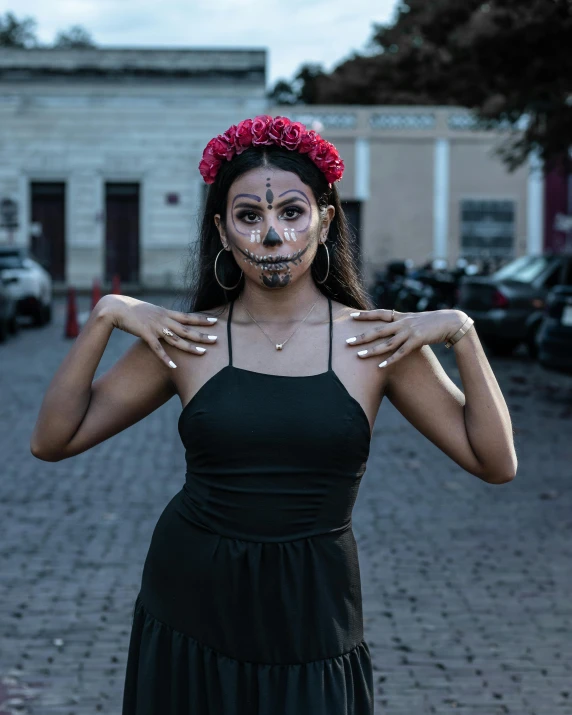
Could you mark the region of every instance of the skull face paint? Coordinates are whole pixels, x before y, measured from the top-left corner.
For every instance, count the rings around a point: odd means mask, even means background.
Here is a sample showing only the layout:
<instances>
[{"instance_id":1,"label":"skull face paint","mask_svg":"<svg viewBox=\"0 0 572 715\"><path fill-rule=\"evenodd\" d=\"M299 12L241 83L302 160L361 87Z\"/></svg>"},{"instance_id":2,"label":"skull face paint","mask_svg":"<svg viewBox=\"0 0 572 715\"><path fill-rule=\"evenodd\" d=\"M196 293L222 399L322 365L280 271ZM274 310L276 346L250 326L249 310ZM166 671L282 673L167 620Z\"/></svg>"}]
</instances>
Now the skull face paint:
<instances>
[{"instance_id":1,"label":"skull face paint","mask_svg":"<svg viewBox=\"0 0 572 715\"><path fill-rule=\"evenodd\" d=\"M272 226L271 226L263 241L262 240L263 245L267 247L278 246L282 244L283 242L279 235Z\"/></svg>"},{"instance_id":2,"label":"skull face paint","mask_svg":"<svg viewBox=\"0 0 572 715\"><path fill-rule=\"evenodd\" d=\"M304 249L291 253L274 256L268 254L260 256L248 249L238 249L243 255L245 260L259 272L260 279L263 284L269 287L278 287L289 283L292 276L292 268L301 264L304 256L309 247L308 245Z\"/></svg>"},{"instance_id":3,"label":"skull face paint","mask_svg":"<svg viewBox=\"0 0 572 715\"><path fill-rule=\"evenodd\" d=\"M226 215L227 237L236 260L248 276L255 277L263 285L271 288L284 287L308 270L307 260L314 256L318 237L320 217L314 197L310 189L293 173L281 170L271 170L260 168L245 173L236 180L230 189ZM296 251L292 249L297 242ZM266 252L259 250L263 246Z\"/></svg>"}]
</instances>

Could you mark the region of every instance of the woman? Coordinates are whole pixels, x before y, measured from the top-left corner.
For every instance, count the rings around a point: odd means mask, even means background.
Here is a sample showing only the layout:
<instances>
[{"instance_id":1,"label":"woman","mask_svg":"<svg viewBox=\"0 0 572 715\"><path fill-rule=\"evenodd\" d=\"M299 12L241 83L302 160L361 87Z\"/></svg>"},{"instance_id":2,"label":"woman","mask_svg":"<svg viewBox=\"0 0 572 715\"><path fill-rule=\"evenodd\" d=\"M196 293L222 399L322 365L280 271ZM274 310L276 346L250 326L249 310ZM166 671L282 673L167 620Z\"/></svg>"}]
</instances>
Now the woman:
<instances>
[{"instance_id":1,"label":"woman","mask_svg":"<svg viewBox=\"0 0 572 715\"><path fill-rule=\"evenodd\" d=\"M209 142L199 168L209 187L191 290L191 313L170 310L125 296L109 295L100 300L48 388L31 441L32 453L44 460L60 460L81 453L145 417L177 393L183 406L177 426L188 459L185 484L163 510L153 533L134 610L123 701L123 715L371 715L373 711L372 663L363 632L360 575L350 515L369 453L372 425L384 394L414 426L468 472L493 485L512 480L517 465L508 410L469 317L456 309L407 314L372 309L362 288L336 186L345 168L334 146L285 117L247 119ZM112 329L119 328L140 338L106 374L92 381ZM454 348L465 393L451 382L428 346L441 341Z\"/></svg>"}]
</instances>

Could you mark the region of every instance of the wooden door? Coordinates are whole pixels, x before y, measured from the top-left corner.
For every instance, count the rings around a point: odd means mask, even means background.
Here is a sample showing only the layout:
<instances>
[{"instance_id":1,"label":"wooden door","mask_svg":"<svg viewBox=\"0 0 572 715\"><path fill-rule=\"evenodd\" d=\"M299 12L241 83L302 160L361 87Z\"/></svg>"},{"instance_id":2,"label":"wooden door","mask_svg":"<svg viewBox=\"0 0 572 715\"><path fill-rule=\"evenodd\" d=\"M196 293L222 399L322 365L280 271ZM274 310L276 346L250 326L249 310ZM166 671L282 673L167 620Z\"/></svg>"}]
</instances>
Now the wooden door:
<instances>
[{"instance_id":1,"label":"wooden door","mask_svg":"<svg viewBox=\"0 0 572 715\"><path fill-rule=\"evenodd\" d=\"M119 275L121 282L135 283L139 282L139 242L140 222L139 218L140 206L140 191L138 183L107 183L105 189L106 208L105 271L105 281L111 282L115 273Z\"/></svg>"},{"instance_id":2,"label":"wooden door","mask_svg":"<svg viewBox=\"0 0 572 715\"><path fill-rule=\"evenodd\" d=\"M61 182L31 182L30 189L31 200L30 205L31 210L30 217L31 230L30 243L30 249L34 256L47 270L54 281L65 281L66 246L65 239L65 184Z\"/></svg>"}]
</instances>

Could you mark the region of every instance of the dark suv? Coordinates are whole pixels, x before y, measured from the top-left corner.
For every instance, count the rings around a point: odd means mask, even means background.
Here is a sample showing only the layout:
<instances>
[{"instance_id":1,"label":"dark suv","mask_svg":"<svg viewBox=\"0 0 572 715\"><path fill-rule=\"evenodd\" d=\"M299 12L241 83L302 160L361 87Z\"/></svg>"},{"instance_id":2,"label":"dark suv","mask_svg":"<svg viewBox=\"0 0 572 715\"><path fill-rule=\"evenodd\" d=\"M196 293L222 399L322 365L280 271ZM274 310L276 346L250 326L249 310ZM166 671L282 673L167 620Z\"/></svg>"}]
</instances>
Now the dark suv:
<instances>
[{"instance_id":1,"label":"dark suv","mask_svg":"<svg viewBox=\"0 0 572 715\"><path fill-rule=\"evenodd\" d=\"M543 318L547 294L555 286L563 283L572 263L572 254L541 254L522 256L510 262L489 276L464 277L461 282L457 307L474 319L478 334L494 354L508 355L521 343L525 342L531 355L535 357L537 353L536 335Z\"/></svg>"},{"instance_id":2,"label":"dark suv","mask_svg":"<svg viewBox=\"0 0 572 715\"><path fill-rule=\"evenodd\" d=\"M568 274L562 277L562 282L550 291L547 297L544 319L537 334L538 358L540 364L544 367L572 372L572 260L569 266Z\"/></svg>"}]
</instances>

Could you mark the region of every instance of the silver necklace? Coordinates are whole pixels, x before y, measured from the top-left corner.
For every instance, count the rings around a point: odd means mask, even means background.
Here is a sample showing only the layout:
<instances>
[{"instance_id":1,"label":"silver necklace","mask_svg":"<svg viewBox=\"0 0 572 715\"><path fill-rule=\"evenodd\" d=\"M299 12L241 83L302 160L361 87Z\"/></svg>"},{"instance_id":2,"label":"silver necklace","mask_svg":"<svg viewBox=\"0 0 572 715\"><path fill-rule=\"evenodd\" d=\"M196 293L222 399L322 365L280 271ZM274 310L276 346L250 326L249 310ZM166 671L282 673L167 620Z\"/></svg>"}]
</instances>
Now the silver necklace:
<instances>
[{"instance_id":1,"label":"silver necklace","mask_svg":"<svg viewBox=\"0 0 572 715\"><path fill-rule=\"evenodd\" d=\"M253 321L257 324L260 329L266 336L274 346L275 346L276 350L282 350L284 346L289 339L295 334L302 324L308 317L314 308L318 301L314 303L304 318L289 337L281 343L275 343L258 322L252 315L248 310L242 299L241 295L239 295L239 299L243 305L246 311Z\"/></svg>"}]
</instances>

